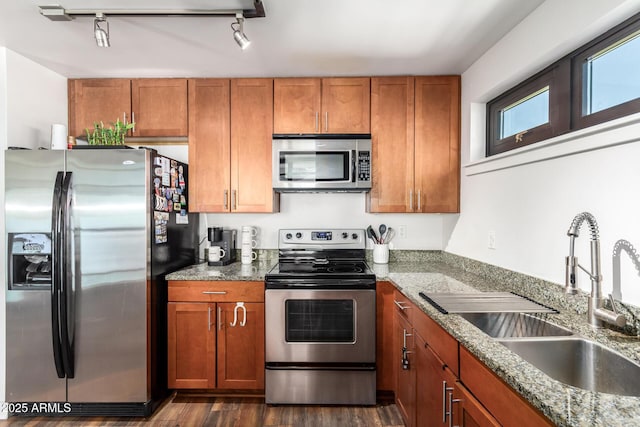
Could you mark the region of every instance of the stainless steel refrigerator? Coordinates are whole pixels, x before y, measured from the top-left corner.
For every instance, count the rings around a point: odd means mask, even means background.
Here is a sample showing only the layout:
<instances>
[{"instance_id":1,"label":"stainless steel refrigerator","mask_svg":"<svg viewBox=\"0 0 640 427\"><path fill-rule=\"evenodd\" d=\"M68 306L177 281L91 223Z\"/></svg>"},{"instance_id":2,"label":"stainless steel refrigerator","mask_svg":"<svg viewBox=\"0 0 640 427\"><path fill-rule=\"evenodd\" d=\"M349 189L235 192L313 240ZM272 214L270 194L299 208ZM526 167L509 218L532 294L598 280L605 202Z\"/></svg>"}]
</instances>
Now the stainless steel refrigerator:
<instances>
[{"instance_id":1,"label":"stainless steel refrigerator","mask_svg":"<svg viewBox=\"0 0 640 427\"><path fill-rule=\"evenodd\" d=\"M10 150L5 153L5 210L7 254L6 314L7 318L6 382L6 401L31 403L56 402L60 405L25 405L12 407L52 415L150 415L166 395L166 311L167 289L164 274L196 262L198 238L198 216L188 213L188 166L147 149L76 149L67 151Z\"/></svg>"}]
</instances>

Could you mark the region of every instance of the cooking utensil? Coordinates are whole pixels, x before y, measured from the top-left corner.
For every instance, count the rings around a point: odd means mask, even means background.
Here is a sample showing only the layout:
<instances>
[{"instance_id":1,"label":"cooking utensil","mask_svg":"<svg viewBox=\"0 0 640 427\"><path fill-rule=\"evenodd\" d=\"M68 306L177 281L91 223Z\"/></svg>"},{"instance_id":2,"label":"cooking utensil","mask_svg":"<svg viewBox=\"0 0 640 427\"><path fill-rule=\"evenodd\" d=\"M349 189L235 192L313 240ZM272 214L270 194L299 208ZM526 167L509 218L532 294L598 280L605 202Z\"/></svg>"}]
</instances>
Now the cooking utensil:
<instances>
[{"instance_id":1,"label":"cooking utensil","mask_svg":"<svg viewBox=\"0 0 640 427\"><path fill-rule=\"evenodd\" d=\"M369 225L366 230L367 234L367 236L371 238L374 242L375 244L379 244L379 241L377 236L371 225Z\"/></svg>"},{"instance_id":2,"label":"cooking utensil","mask_svg":"<svg viewBox=\"0 0 640 427\"><path fill-rule=\"evenodd\" d=\"M391 228L393 227L388 227L386 231L386 234L384 238L383 243L390 243L391 241L395 236L395 229Z\"/></svg>"},{"instance_id":3,"label":"cooking utensil","mask_svg":"<svg viewBox=\"0 0 640 427\"><path fill-rule=\"evenodd\" d=\"M379 226L380 238L380 243L384 243L384 240L385 234L387 230L387 227L384 223Z\"/></svg>"}]
</instances>

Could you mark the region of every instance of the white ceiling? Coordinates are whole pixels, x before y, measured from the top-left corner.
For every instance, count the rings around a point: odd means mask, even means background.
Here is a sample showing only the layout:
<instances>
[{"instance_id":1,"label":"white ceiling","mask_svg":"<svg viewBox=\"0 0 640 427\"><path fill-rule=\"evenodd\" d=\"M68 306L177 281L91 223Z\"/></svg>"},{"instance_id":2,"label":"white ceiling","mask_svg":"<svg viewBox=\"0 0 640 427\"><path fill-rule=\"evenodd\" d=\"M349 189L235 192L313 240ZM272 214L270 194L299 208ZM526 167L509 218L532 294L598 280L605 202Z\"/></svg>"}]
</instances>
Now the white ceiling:
<instances>
[{"instance_id":1,"label":"white ceiling","mask_svg":"<svg viewBox=\"0 0 640 427\"><path fill-rule=\"evenodd\" d=\"M54 22L40 15L38 5L55 4L56 0L1 0L0 5L0 44L67 77L201 77L399 75L460 74L544 0L263 0L266 18L247 19L244 31L253 44L242 52L232 39L231 18L169 17L110 17L111 48L98 48L93 38L93 18L78 18L69 22ZM145 9L219 9L252 8L252 0L83 0L58 0L65 9Z\"/></svg>"}]
</instances>

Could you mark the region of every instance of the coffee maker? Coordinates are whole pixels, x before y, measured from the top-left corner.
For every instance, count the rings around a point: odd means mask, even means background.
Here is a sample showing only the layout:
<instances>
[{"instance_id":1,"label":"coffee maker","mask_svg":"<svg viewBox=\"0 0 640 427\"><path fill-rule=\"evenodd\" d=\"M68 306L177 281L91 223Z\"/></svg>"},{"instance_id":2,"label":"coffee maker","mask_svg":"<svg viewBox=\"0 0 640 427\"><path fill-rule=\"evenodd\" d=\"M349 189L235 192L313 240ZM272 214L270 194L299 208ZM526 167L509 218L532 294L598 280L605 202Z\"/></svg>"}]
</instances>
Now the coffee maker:
<instances>
[{"instance_id":1,"label":"coffee maker","mask_svg":"<svg viewBox=\"0 0 640 427\"><path fill-rule=\"evenodd\" d=\"M210 243L210 246L218 246L224 249L225 253L223 257L221 257L219 261L208 261L208 266L218 266L231 264L236 261L236 238L237 230L225 230L221 227L208 227L208 239Z\"/></svg>"}]
</instances>

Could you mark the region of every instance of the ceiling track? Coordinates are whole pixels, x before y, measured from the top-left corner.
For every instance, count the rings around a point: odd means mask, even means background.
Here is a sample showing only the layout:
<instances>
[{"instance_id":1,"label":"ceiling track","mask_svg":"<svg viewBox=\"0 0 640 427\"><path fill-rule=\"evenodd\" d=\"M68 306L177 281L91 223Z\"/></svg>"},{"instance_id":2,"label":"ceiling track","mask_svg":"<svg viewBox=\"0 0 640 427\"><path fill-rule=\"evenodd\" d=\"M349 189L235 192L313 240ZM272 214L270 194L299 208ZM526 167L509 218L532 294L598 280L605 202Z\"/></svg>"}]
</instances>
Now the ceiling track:
<instances>
[{"instance_id":1,"label":"ceiling track","mask_svg":"<svg viewBox=\"0 0 640 427\"><path fill-rule=\"evenodd\" d=\"M262 0L254 0L254 9L65 9L61 6L57 5L53 6L39 6L41 14L53 21L69 21L77 17L94 17L100 13L110 17L187 17L191 16L198 17L235 17L241 14L245 19L266 17L264 6Z\"/></svg>"}]
</instances>

